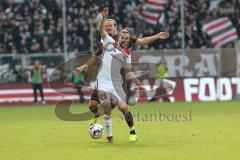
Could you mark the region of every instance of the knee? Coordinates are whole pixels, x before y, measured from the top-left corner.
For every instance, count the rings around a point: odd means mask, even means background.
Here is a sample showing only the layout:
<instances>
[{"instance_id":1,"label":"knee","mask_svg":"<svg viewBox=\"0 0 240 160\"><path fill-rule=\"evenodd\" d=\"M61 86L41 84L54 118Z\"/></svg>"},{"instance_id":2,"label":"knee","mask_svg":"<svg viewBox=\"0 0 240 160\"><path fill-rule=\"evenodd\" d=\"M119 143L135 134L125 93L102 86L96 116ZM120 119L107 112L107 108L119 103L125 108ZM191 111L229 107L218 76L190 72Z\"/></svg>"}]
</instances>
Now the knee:
<instances>
[{"instance_id":1,"label":"knee","mask_svg":"<svg viewBox=\"0 0 240 160\"><path fill-rule=\"evenodd\" d=\"M119 106L118 108L123 114L128 113L128 109L127 105L121 105L123 106Z\"/></svg>"},{"instance_id":2,"label":"knee","mask_svg":"<svg viewBox=\"0 0 240 160\"><path fill-rule=\"evenodd\" d=\"M89 103L89 108L90 110L96 108L97 108L98 104L99 104L98 101L94 100L90 100Z\"/></svg>"},{"instance_id":3,"label":"knee","mask_svg":"<svg viewBox=\"0 0 240 160\"><path fill-rule=\"evenodd\" d=\"M111 114L111 104L107 104L105 105L104 106L104 114L108 116L112 115Z\"/></svg>"}]
</instances>

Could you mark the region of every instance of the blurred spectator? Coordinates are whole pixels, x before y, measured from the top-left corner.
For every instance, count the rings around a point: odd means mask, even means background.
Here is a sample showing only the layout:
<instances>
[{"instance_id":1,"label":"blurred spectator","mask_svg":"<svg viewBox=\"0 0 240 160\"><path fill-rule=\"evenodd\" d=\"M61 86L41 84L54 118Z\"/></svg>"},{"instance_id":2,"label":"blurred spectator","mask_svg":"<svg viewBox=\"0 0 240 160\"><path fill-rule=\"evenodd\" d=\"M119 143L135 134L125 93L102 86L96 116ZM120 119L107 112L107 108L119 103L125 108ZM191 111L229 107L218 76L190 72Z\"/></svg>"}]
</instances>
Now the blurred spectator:
<instances>
[{"instance_id":1,"label":"blurred spectator","mask_svg":"<svg viewBox=\"0 0 240 160\"><path fill-rule=\"evenodd\" d=\"M6 51L5 46L2 44L0 44L0 54L7 52Z\"/></svg>"},{"instance_id":2,"label":"blurred spectator","mask_svg":"<svg viewBox=\"0 0 240 160\"><path fill-rule=\"evenodd\" d=\"M73 70L72 71L72 83L74 84L74 88L76 89L79 96L79 99L80 103L84 103L85 101L82 90L82 88L84 81L85 75L86 73L84 72L78 73L76 69L75 69Z\"/></svg>"},{"instance_id":3,"label":"blurred spectator","mask_svg":"<svg viewBox=\"0 0 240 160\"><path fill-rule=\"evenodd\" d=\"M28 82L28 78L30 78L28 76L27 69L23 68L25 67L21 65L19 69L17 70L15 69L14 71L16 75L16 82Z\"/></svg>"},{"instance_id":4,"label":"blurred spectator","mask_svg":"<svg viewBox=\"0 0 240 160\"><path fill-rule=\"evenodd\" d=\"M0 6L0 41L5 47L4 53L11 53L14 45L19 53L44 53L57 52L59 53L63 51L63 29L62 6L62 1L58 0L26 0L22 3L10 3L6 0L2 0ZM122 1L109 0L110 10L110 16L117 20L119 29L127 27L133 28L137 37L149 36L160 31L170 31L171 39L167 41L161 41L160 44L156 42L148 46L137 47L137 49L146 49L177 48L181 48L181 18L180 14L181 6L179 0L168 0L168 4L163 11L161 11L158 24L155 27L145 23L137 18L136 13L140 11L143 8L144 0L120 0ZM197 1L193 0L184 0L185 29L186 33L185 36L186 48L201 48L212 47L211 44L210 39L206 34L202 32L202 25L211 18L225 17L225 16L229 17L238 31L238 35L240 35L240 1L230 0L221 0L218 6L210 10L209 9L211 1L207 0L201 0ZM68 52L72 52L89 51L90 47L90 30L96 33L96 17L99 9L103 3L103 0L96 1L94 0L66 0L66 15ZM95 39L96 35L93 36Z\"/></svg>"},{"instance_id":5,"label":"blurred spectator","mask_svg":"<svg viewBox=\"0 0 240 160\"><path fill-rule=\"evenodd\" d=\"M31 71L32 83L33 92L34 98L34 102L37 103L38 103L38 102L37 90L39 90L41 97L41 103L44 104L45 104L44 95L42 83L43 83L43 76L42 78L43 73L43 69L40 65L40 62L39 61L35 61L34 64L34 66Z\"/></svg>"}]
</instances>

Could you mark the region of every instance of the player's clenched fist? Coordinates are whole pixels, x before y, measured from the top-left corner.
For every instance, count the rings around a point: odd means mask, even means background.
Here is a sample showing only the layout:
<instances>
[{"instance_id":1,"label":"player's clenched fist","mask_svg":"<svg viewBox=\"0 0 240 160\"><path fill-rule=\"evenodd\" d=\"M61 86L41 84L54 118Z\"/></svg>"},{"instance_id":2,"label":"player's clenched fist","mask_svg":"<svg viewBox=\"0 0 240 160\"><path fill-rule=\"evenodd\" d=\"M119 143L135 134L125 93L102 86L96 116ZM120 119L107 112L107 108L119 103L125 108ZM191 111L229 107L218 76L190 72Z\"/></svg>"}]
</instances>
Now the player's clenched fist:
<instances>
[{"instance_id":1,"label":"player's clenched fist","mask_svg":"<svg viewBox=\"0 0 240 160\"><path fill-rule=\"evenodd\" d=\"M165 39L169 38L169 33L165 32L161 32L157 34L158 38L161 39Z\"/></svg>"},{"instance_id":2,"label":"player's clenched fist","mask_svg":"<svg viewBox=\"0 0 240 160\"><path fill-rule=\"evenodd\" d=\"M76 70L76 74L79 76L81 72L86 71L86 67L84 66L80 66L82 67L77 67Z\"/></svg>"},{"instance_id":3,"label":"player's clenched fist","mask_svg":"<svg viewBox=\"0 0 240 160\"><path fill-rule=\"evenodd\" d=\"M138 88L140 95L142 95L146 94L146 90L145 87L141 85L141 86L138 87Z\"/></svg>"},{"instance_id":4,"label":"player's clenched fist","mask_svg":"<svg viewBox=\"0 0 240 160\"><path fill-rule=\"evenodd\" d=\"M101 12L103 17L107 17L109 12L109 7L104 7L102 11L103 12Z\"/></svg>"}]
</instances>

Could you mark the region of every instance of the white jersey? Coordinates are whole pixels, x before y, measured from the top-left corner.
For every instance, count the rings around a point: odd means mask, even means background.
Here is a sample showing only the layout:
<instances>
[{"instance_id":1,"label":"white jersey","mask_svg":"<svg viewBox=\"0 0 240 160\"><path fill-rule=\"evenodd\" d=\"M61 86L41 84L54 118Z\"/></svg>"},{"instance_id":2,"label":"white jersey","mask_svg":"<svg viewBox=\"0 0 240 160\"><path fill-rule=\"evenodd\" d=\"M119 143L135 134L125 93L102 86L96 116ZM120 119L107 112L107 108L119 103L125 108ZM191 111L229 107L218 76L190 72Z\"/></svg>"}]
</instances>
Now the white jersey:
<instances>
[{"instance_id":1,"label":"white jersey","mask_svg":"<svg viewBox=\"0 0 240 160\"><path fill-rule=\"evenodd\" d=\"M126 55L122 50L114 45L115 41L114 39L107 34L107 35L103 41L103 53L102 53L100 58L101 60L101 65L99 69L98 76L97 74L98 87L100 87L100 85L105 85L106 87L108 84L111 89L112 87L112 83L122 83L122 79L121 70L123 68L131 68L131 57Z\"/></svg>"}]
</instances>

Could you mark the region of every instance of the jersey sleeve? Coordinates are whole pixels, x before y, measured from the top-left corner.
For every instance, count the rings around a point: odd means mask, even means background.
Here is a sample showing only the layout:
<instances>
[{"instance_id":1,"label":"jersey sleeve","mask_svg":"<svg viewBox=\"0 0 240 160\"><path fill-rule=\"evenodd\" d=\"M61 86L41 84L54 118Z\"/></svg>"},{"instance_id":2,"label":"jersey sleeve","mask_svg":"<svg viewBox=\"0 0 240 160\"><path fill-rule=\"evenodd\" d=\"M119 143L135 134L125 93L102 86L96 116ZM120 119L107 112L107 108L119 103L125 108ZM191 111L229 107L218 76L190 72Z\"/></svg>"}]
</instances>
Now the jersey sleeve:
<instances>
[{"instance_id":1,"label":"jersey sleeve","mask_svg":"<svg viewBox=\"0 0 240 160\"><path fill-rule=\"evenodd\" d=\"M135 37L130 37L129 43L128 44L128 48L130 48L134 46L137 40L137 38Z\"/></svg>"},{"instance_id":2,"label":"jersey sleeve","mask_svg":"<svg viewBox=\"0 0 240 160\"><path fill-rule=\"evenodd\" d=\"M115 43L114 39L107 34L105 38L104 37L102 44L103 42L103 47L107 49L108 49L112 48L114 43Z\"/></svg>"},{"instance_id":3,"label":"jersey sleeve","mask_svg":"<svg viewBox=\"0 0 240 160\"><path fill-rule=\"evenodd\" d=\"M126 59L125 57L125 60L123 64L123 68L131 69L132 68L131 61L131 57L127 57Z\"/></svg>"}]
</instances>

